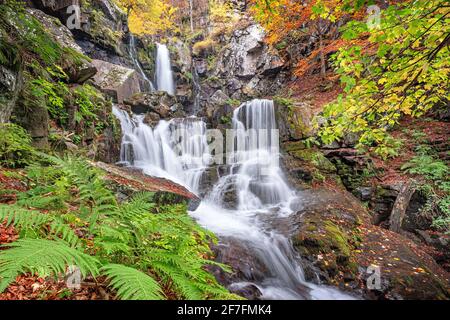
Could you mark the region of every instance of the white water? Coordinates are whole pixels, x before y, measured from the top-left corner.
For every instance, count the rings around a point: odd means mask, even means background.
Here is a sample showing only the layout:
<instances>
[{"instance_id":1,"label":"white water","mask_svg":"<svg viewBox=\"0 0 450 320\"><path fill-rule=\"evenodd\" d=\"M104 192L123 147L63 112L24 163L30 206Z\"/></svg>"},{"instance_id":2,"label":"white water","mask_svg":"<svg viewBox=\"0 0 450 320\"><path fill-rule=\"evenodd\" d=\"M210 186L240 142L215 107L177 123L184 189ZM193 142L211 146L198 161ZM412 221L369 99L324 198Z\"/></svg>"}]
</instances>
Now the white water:
<instances>
[{"instance_id":1,"label":"white water","mask_svg":"<svg viewBox=\"0 0 450 320\"><path fill-rule=\"evenodd\" d=\"M137 54L135 39L134 35L130 34L129 47L130 57L137 70L140 74L146 83L148 87L147 89L151 91L155 91L154 86L150 79L148 78L143 69L138 59Z\"/></svg>"},{"instance_id":2,"label":"white water","mask_svg":"<svg viewBox=\"0 0 450 320\"><path fill-rule=\"evenodd\" d=\"M198 189L200 179L206 167L203 163L208 163L209 159L208 147L206 139L206 124L197 118L174 119L170 121L161 121L154 129L143 122L145 115L134 115L130 117L128 113L114 106L113 113L120 121L123 133L120 157L122 164L142 169L145 174L166 178L181 184L195 193Z\"/></svg>"},{"instance_id":3,"label":"white water","mask_svg":"<svg viewBox=\"0 0 450 320\"><path fill-rule=\"evenodd\" d=\"M351 297L343 294L332 288L314 285L305 281L303 271L298 261L298 257L286 237L274 231L268 222L277 218L286 216L291 213L290 204L296 197L295 192L286 183L279 165L278 137L273 102L269 100L254 100L244 104L233 112L233 128L237 134L233 142L233 151L228 158L228 162L231 166L230 174L222 177L196 211L192 213L199 223L213 232L220 237L233 238L243 242L252 249L253 257L262 263L267 271L266 278L261 283L254 283L262 293L262 299L350 299ZM232 187L237 191L237 208L233 210L224 208L223 194Z\"/></svg>"},{"instance_id":4,"label":"white water","mask_svg":"<svg viewBox=\"0 0 450 320\"><path fill-rule=\"evenodd\" d=\"M353 299L335 289L306 282L298 257L287 237L275 231L271 223L292 213L290 205L297 195L286 183L279 165L278 138L276 127L275 115L273 102L268 100L253 100L236 109L233 116L233 125L236 135L232 142L232 151L228 156L229 174L222 176L192 215L202 225L224 239L235 239L251 249L251 257L263 265L264 280L252 283L261 291L263 299ZM121 159L125 164L143 169L147 174L165 177L186 186L194 191L198 190L201 176L206 168L204 164L209 156L204 123L196 118L179 119L168 122L162 120L154 130L143 123L143 116L131 117L124 111L114 107L114 114L120 119L124 135L122 144ZM236 199L234 209L226 209L225 190L235 189ZM174 133L176 129L186 130L185 141L176 153ZM249 283L249 279L243 279L231 286L238 287Z\"/></svg>"},{"instance_id":5,"label":"white water","mask_svg":"<svg viewBox=\"0 0 450 320\"><path fill-rule=\"evenodd\" d=\"M171 68L170 54L168 49L166 45L160 44L158 42L157 47L156 70L156 76L155 74L157 85L157 91L165 91L171 95L175 95L175 87L173 75Z\"/></svg>"}]
</instances>

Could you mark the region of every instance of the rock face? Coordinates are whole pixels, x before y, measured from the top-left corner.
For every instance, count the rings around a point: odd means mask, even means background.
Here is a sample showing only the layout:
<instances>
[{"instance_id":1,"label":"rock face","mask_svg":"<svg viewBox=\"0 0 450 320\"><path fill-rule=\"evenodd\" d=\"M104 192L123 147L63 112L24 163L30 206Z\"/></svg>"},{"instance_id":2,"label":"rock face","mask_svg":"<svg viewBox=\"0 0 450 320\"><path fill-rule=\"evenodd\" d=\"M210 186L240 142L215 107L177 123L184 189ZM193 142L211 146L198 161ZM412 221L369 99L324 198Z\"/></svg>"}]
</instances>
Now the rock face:
<instances>
[{"instance_id":1,"label":"rock face","mask_svg":"<svg viewBox=\"0 0 450 320\"><path fill-rule=\"evenodd\" d=\"M8 122L18 98L18 96L22 86L22 76L20 71L14 70L14 66L8 67L9 66L0 65L0 123Z\"/></svg>"},{"instance_id":2,"label":"rock face","mask_svg":"<svg viewBox=\"0 0 450 320\"><path fill-rule=\"evenodd\" d=\"M339 193L323 189L302 191L298 213L291 217L291 222L294 227L292 241L297 250L304 259L307 277L314 281L315 274L319 275L321 281L329 284L340 285L341 289L346 290L350 289L369 299L450 299L450 289L449 274L436 264L432 258L422 251L410 240L396 233L371 225L370 216L354 197L347 193ZM376 282L372 282L374 270L380 270L380 277Z\"/></svg>"},{"instance_id":3,"label":"rock face","mask_svg":"<svg viewBox=\"0 0 450 320\"><path fill-rule=\"evenodd\" d=\"M312 108L309 104L302 102L292 102L287 100L275 99L275 105L277 116L278 125L281 142L294 141L305 139L313 135L314 131L312 127L312 122L313 114L311 110Z\"/></svg>"},{"instance_id":4,"label":"rock face","mask_svg":"<svg viewBox=\"0 0 450 320\"><path fill-rule=\"evenodd\" d=\"M230 34L225 34L217 37L214 50L203 50L194 57L193 64L194 73L199 77L199 103L205 116L217 118L216 112L226 106L235 107L250 99L272 95L281 87L287 77L285 70L286 64L274 48L270 49L264 41L265 34L261 26L243 17L241 27L235 30Z\"/></svg>"},{"instance_id":5,"label":"rock face","mask_svg":"<svg viewBox=\"0 0 450 320\"><path fill-rule=\"evenodd\" d=\"M56 18L46 14L40 10L34 9L28 9L28 12L40 21L45 28L62 47L70 48L82 54L82 49L76 42L71 31ZM71 83L83 83L93 77L97 72L96 66L86 60L75 63L70 63L63 67L68 76Z\"/></svg>"},{"instance_id":6,"label":"rock face","mask_svg":"<svg viewBox=\"0 0 450 320\"><path fill-rule=\"evenodd\" d=\"M98 71L93 79L96 85L106 94L112 98L115 102L120 103L134 94L140 91L139 79L137 73L134 69L131 69L99 60L93 60L92 63Z\"/></svg>"},{"instance_id":7,"label":"rock face","mask_svg":"<svg viewBox=\"0 0 450 320\"><path fill-rule=\"evenodd\" d=\"M179 118L185 116L182 105L178 102L176 97L172 96L165 92L156 92L152 93L139 93L132 96L124 101L124 104L130 106L132 112L139 114L146 114L146 122L151 125L154 125L161 119Z\"/></svg>"}]
</instances>

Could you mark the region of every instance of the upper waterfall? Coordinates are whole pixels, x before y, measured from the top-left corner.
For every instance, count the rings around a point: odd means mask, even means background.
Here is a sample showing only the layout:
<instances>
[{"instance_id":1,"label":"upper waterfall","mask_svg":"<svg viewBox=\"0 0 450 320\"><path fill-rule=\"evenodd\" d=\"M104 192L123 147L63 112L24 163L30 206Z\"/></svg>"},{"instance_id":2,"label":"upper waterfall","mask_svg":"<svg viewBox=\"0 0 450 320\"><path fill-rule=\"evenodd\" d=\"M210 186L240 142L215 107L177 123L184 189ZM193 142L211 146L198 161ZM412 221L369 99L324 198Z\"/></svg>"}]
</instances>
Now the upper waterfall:
<instances>
[{"instance_id":1,"label":"upper waterfall","mask_svg":"<svg viewBox=\"0 0 450 320\"><path fill-rule=\"evenodd\" d=\"M173 73L171 67L170 54L168 49L166 45L157 43L157 47L156 70L156 76L157 90L161 91L165 91L173 96L175 93L175 87Z\"/></svg>"},{"instance_id":2,"label":"upper waterfall","mask_svg":"<svg viewBox=\"0 0 450 320\"><path fill-rule=\"evenodd\" d=\"M130 57L137 70L144 80L148 87L144 89L151 91L155 90L154 86L152 82L145 73L138 59L136 47L136 41L134 35L130 33L129 46L129 51Z\"/></svg>"}]
</instances>

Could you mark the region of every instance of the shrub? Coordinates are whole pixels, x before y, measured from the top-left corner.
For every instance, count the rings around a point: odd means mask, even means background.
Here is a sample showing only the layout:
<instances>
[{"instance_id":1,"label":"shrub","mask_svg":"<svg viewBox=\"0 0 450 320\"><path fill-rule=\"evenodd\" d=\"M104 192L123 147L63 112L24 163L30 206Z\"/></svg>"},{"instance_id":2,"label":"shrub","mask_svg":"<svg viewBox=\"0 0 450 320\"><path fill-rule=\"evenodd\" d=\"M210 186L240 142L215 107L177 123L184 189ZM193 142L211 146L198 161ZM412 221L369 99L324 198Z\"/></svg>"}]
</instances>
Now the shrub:
<instances>
[{"instance_id":1,"label":"shrub","mask_svg":"<svg viewBox=\"0 0 450 320\"><path fill-rule=\"evenodd\" d=\"M13 168L22 167L30 163L34 154L34 150L31 144L31 138L27 132L20 126L10 123L0 124L0 165L6 167Z\"/></svg>"},{"instance_id":2,"label":"shrub","mask_svg":"<svg viewBox=\"0 0 450 320\"><path fill-rule=\"evenodd\" d=\"M198 42L193 45L193 54L196 56L207 55L213 52L214 48L216 44L215 41L210 38L208 38L206 39Z\"/></svg>"}]
</instances>

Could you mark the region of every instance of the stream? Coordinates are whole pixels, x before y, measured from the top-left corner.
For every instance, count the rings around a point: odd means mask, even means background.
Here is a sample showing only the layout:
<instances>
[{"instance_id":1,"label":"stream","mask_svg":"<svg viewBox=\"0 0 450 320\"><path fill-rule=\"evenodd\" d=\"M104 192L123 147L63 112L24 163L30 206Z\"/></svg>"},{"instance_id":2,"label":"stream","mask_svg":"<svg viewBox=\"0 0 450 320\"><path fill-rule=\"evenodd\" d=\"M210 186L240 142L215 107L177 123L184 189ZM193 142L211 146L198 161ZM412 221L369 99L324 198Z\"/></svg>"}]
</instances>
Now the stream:
<instances>
[{"instance_id":1,"label":"stream","mask_svg":"<svg viewBox=\"0 0 450 320\"><path fill-rule=\"evenodd\" d=\"M218 179L202 196L202 201L196 210L190 213L202 226L215 233L224 244L231 245L234 241L247 248L252 260L258 268L250 268L250 272L230 285L230 290L251 285L255 286L261 294L260 299L353 299L355 298L334 288L306 282L300 259L296 253L288 237L278 230L273 222L295 213L295 207L299 200L297 192L289 186L279 165L278 135L273 101L256 99L243 104L234 111L232 121L233 137L230 150L226 155L226 165ZM212 163L212 157L208 146L207 125L203 120L194 116L181 119L162 120L153 128L144 123L144 115L129 114L114 105L113 113L120 121L123 135L121 149L121 164L143 170L145 174L166 178L184 186L193 192L199 194L203 177ZM167 47L158 44L156 84L158 89L173 93L175 88ZM225 196L231 189L235 196L231 200Z\"/></svg>"}]
</instances>

